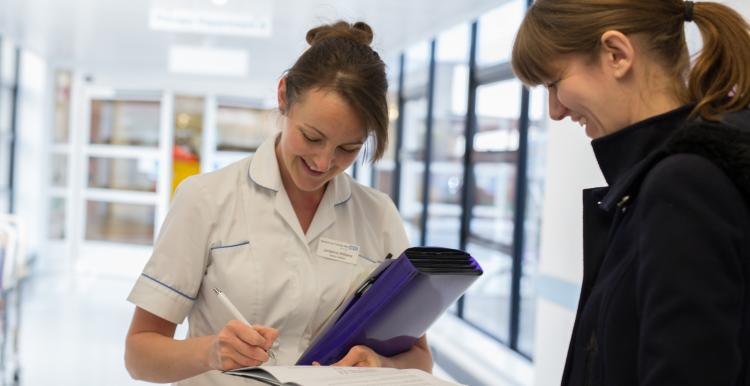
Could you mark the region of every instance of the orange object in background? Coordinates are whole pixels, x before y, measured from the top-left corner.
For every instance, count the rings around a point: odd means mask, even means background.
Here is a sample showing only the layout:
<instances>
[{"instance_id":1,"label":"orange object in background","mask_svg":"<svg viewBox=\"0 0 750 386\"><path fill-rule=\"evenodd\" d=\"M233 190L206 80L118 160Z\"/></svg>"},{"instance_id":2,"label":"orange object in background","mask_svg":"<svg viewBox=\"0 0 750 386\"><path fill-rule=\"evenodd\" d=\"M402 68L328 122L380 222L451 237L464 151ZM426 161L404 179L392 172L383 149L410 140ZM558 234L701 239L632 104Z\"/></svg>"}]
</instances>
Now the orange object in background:
<instances>
[{"instance_id":1,"label":"orange object in background","mask_svg":"<svg viewBox=\"0 0 750 386\"><path fill-rule=\"evenodd\" d=\"M173 149L173 156L172 187L171 196L173 196L176 189L180 182L191 175L200 174L200 161L198 156L187 146L174 144Z\"/></svg>"}]
</instances>

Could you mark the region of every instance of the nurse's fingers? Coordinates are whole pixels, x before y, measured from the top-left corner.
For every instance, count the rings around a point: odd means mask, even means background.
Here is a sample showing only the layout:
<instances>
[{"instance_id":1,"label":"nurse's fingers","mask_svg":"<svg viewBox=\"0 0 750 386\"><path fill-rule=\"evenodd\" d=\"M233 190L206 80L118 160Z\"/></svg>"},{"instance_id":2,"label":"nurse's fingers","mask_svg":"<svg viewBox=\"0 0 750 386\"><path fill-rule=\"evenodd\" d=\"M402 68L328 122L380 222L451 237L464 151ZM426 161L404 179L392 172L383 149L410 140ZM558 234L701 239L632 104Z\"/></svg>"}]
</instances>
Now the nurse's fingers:
<instances>
[{"instance_id":1,"label":"nurse's fingers","mask_svg":"<svg viewBox=\"0 0 750 386\"><path fill-rule=\"evenodd\" d=\"M222 364L229 367L224 367L220 370L226 370L235 369L241 367L245 367L258 366L264 363L265 361L245 356L234 350L229 350L222 355ZM262 352L263 351L257 348L252 349Z\"/></svg>"},{"instance_id":2,"label":"nurse's fingers","mask_svg":"<svg viewBox=\"0 0 750 386\"><path fill-rule=\"evenodd\" d=\"M269 357L266 351L261 347L249 345L231 332L231 330L223 330L216 338L216 342L215 346L216 356L222 360L228 358L242 365L247 366L256 365L267 361Z\"/></svg>"},{"instance_id":3,"label":"nurse's fingers","mask_svg":"<svg viewBox=\"0 0 750 386\"><path fill-rule=\"evenodd\" d=\"M224 329L228 330L244 342L252 346L259 346L264 347L266 340L255 328L237 320L231 320L225 325Z\"/></svg>"},{"instance_id":4,"label":"nurse's fingers","mask_svg":"<svg viewBox=\"0 0 750 386\"><path fill-rule=\"evenodd\" d=\"M247 357L238 351L237 347L248 347L245 343L240 341L237 337L227 333L220 334L214 337L209 356L209 363L211 368L223 371L248 366L255 366L260 364L264 361ZM253 352L253 356L259 356L262 360L264 352L260 348L254 347L250 349L260 352Z\"/></svg>"},{"instance_id":5,"label":"nurse's fingers","mask_svg":"<svg viewBox=\"0 0 750 386\"><path fill-rule=\"evenodd\" d=\"M270 327L254 325L254 329L265 338L265 344L263 347L267 350L271 348L275 340L277 339L279 334L278 330Z\"/></svg>"},{"instance_id":6,"label":"nurse's fingers","mask_svg":"<svg viewBox=\"0 0 750 386\"><path fill-rule=\"evenodd\" d=\"M267 362L269 358L268 353L262 347L254 346L250 346L238 339L237 339L227 352L227 355L237 362L241 363L246 366L255 366Z\"/></svg>"}]
</instances>

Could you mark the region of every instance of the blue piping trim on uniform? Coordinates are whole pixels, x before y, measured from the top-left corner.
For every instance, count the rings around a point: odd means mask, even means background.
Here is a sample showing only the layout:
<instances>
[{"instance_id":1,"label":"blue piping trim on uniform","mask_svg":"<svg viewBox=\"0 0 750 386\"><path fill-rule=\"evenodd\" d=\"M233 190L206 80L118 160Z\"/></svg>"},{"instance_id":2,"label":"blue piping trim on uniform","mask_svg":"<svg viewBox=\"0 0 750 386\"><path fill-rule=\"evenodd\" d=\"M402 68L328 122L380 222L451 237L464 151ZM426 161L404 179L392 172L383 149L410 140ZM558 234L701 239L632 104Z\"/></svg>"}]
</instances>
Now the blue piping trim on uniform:
<instances>
[{"instance_id":1,"label":"blue piping trim on uniform","mask_svg":"<svg viewBox=\"0 0 750 386\"><path fill-rule=\"evenodd\" d=\"M196 301L197 297L191 297L176 289L152 277L144 273L141 275L167 288L188 299L192 301Z\"/></svg>"},{"instance_id":2,"label":"blue piping trim on uniform","mask_svg":"<svg viewBox=\"0 0 750 386\"><path fill-rule=\"evenodd\" d=\"M341 205L347 202L351 199L352 196L350 194L349 197L345 198L347 199L343 201L336 204L334 205L337 206Z\"/></svg>"},{"instance_id":3,"label":"blue piping trim on uniform","mask_svg":"<svg viewBox=\"0 0 750 386\"><path fill-rule=\"evenodd\" d=\"M249 241L242 241L237 243L228 245L220 245L211 247L210 250L218 249L235 247L249 244Z\"/></svg>"}]
</instances>

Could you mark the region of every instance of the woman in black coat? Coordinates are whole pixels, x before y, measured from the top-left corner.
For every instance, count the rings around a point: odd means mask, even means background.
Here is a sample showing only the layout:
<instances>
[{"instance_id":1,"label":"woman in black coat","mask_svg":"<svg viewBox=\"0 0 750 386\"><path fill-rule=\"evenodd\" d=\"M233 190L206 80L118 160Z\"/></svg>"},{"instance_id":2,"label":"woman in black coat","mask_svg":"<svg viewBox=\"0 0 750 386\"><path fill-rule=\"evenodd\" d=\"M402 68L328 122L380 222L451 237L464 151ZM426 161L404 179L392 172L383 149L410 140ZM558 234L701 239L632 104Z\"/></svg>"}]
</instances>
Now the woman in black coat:
<instances>
[{"instance_id":1,"label":"woman in black coat","mask_svg":"<svg viewBox=\"0 0 750 386\"><path fill-rule=\"evenodd\" d=\"M517 35L512 62L515 73L528 85L545 84L549 90L549 115L554 119L570 118L585 127L608 187L584 190L584 270L581 296L562 381L562 385L750 385L750 110L750 27L736 12L721 4L675 0L537 0L530 8ZM703 38L703 50L691 67L684 34L685 22L696 22Z\"/></svg>"}]
</instances>

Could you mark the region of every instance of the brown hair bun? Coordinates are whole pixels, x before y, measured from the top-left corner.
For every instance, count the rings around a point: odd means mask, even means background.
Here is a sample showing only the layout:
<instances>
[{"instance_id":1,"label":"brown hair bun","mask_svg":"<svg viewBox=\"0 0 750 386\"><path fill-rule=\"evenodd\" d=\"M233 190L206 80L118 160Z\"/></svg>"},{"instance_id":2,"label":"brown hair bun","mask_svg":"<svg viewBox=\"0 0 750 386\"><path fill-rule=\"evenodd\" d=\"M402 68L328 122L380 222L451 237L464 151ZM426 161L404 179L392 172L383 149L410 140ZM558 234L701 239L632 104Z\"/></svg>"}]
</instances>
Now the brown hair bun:
<instances>
[{"instance_id":1,"label":"brown hair bun","mask_svg":"<svg viewBox=\"0 0 750 386\"><path fill-rule=\"evenodd\" d=\"M307 31L306 40L311 46L323 40L330 38L343 38L352 40L359 44L368 46L372 43L373 37L373 32L370 26L366 23L360 21L352 24L343 21L339 21L333 24L319 26Z\"/></svg>"}]
</instances>

